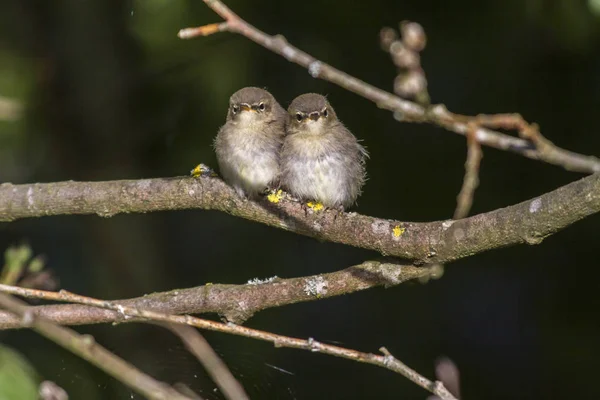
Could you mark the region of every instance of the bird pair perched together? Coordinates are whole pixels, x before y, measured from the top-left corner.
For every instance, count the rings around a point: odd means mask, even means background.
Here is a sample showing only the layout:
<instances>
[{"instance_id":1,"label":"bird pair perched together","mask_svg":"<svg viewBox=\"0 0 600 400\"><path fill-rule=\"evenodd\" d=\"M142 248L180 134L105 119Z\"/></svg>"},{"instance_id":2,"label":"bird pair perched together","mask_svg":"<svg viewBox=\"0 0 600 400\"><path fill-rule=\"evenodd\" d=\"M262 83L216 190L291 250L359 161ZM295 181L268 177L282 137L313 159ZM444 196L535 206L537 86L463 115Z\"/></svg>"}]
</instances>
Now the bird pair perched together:
<instances>
[{"instance_id":1,"label":"bird pair perched together","mask_svg":"<svg viewBox=\"0 0 600 400\"><path fill-rule=\"evenodd\" d=\"M231 95L226 122L221 128L214 143L221 175L240 195L255 198L269 189L281 187L299 200L319 202L329 208L344 209L354 204L366 179L364 163L369 153L360 145L355 137L338 119L335 112L324 96L312 93L300 95L293 100L286 112L268 91L254 87L246 87Z\"/></svg>"}]
</instances>

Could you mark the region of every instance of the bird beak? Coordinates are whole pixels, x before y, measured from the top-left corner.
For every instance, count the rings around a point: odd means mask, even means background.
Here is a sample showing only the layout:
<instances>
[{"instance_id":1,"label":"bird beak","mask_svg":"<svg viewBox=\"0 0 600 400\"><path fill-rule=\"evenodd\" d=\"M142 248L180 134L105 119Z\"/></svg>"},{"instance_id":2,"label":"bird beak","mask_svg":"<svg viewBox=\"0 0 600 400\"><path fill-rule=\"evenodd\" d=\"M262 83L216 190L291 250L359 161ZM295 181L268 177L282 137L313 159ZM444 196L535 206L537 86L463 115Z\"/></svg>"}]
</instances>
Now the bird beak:
<instances>
[{"instance_id":1,"label":"bird beak","mask_svg":"<svg viewBox=\"0 0 600 400\"><path fill-rule=\"evenodd\" d=\"M320 117L320 113L318 112L313 112L309 114L309 118L314 121L317 121Z\"/></svg>"},{"instance_id":2,"label":"bird beak","mask_svg":"<svg viewBox=\"0 0 600 400\"><path fill-rule=\"evenodd\" d=\"M241 103L240 106L241 111L254 111L250 105L246 103Z\"/></svg>"}]
</instances>

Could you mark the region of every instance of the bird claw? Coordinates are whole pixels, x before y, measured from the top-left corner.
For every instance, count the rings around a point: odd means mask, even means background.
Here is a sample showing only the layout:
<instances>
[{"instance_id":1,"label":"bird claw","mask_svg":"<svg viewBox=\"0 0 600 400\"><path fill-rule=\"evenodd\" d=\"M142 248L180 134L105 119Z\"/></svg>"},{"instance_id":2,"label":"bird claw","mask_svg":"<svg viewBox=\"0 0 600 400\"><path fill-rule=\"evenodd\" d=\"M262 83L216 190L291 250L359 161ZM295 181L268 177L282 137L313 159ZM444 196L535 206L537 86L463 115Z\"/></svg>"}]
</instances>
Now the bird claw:
<instances>
[{"instance_id":1,"label":"bird claw","mask_svg":"<svg viewBox=\"0 0 600 400\"><path fill-rule=\"evenodd\" d=\"M343 215L345 211L344 206L341 205L339 206L331 209L335 211L334 216L334 221L338 218L336 217Z\"/></svg>"}]
</instances>

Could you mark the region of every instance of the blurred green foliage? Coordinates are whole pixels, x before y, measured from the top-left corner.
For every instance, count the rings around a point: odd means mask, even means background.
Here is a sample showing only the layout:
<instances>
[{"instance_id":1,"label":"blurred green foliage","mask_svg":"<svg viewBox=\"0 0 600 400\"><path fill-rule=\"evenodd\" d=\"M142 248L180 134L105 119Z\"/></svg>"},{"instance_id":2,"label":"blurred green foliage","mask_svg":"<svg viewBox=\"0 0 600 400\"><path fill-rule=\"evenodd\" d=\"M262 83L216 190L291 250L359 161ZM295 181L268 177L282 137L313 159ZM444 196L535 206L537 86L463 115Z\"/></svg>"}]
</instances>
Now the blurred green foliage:
<instances>
[{"instance_id":1,"label":"blurred green foliage","mask_svg":"<svg viewBox=\"0 0 600 400\"><path fill-rule=\"evenodd\" d=\"M40 381L36 371L24 357L14 350L6 346L0 345L0 400L38 400L38 388Z\"/></svg>"}]
</instances>

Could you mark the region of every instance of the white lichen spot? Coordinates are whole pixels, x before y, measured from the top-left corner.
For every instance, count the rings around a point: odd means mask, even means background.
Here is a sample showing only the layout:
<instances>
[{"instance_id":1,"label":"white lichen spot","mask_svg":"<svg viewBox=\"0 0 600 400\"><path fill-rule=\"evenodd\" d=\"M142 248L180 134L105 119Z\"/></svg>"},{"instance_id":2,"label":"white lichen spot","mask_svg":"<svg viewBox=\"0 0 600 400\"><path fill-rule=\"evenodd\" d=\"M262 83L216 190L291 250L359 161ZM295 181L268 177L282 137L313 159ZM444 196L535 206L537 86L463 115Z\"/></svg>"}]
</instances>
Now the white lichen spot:
<instances>
[{"instance_id":1,"label":"white lichen spot","mask_svg":"<svg viewBox=\"0 0 600 400\"><path fill-rule=\"evenodd\" d=\"M193 196L195 193L196 192L192 189L191 188L188 192L189 196Z\"/></svg>"},{"instance_id":2,"label":"white lichen spot","mask_svg":"<svg viewBox=\"0 0 600 400\"><path fill-rule=\"evenodd\" d=\"M381 265L379 269L381 275L385 281L387 285L393 285L401 283L399 277L401 273L401 266L391 265Z\"/></svg>"},{"instance_id":3,"label":"white lichen spot","mask_svg":"<svg viewBox=\"0 0 600 400\"><path fill-rule=\"evenodd\" d=\"M310 347L310 351L313 352L319 352L321 348L321 343L315 340L311 337L309 337L307 341L308 346Z\"/></svg>"},{"instance_id":4,"label":"white lichen spot","mask_svg":"<svg viewBox=\"0 0 600 400\"><path fill-rule=\"evenodd\" d=\"M309 65L308 70L309 74L314 78L317 78L319 75L321 71L322 63L319 61L314 61Z\"/></svg>"},{"instance_id":5,"label":"white lichen spot","mask_svg":"<svg viewBox=\"0 0 600 400\"><path fill-rule=\"evenodd\" d=\"M295 57L295 56L297 52L290 46L285 46L282 52L284 57L289 60L290 60Z\"/></svg>"},{"instance_id":6,"label":"white lichen spot","mask_svg":"<svg viewBox=\"0 0 600 400\"><path fill-rule=\"evenodd\" d=\"M451 220L447 220L442 223L442 227L444 231L451 227L454 223L455 222Z\"/></svg>"},{"instance_id":7,"label":"white lichen spot","mask_svg":"<svg viewBox=\"0 0 600 400\"><path fill-rule=\"evenodd\" d=\"M312 278L306 279L304 290L305 293L310 296L315 296L319 297L323 296L327 293L328 283L322 276L318 276Z\"/></svg>"},{"instance_id":8,"label":"white lichen spot","mask_svg":"<svg viewBox=\"0 0 600 400\"><path fill-rule=\"evenodd\" d=\"M133 317L127 314L124 307L121 305L117 305L117 308L118 312L122 315L125 320L133 318Z\"/></svg>"},{"instance_id":9,"label":"white lichen spot","mask_svg":"<svg viewBox=\"0 0 600 400\"><path fill-rule=\"evenodd\" d=\"M318 232L320 232L322 229L322 225L320 223L316 222L314 222L313 225L313 229Z\"/></svg>"},{"instance_id":10,"label":"white lichen spot","mask_svg":"<svg viewBox=\"0 0 600 400\"><path fill-rule=\"evenodd\" d=\"M34 204L33 195L33 188L31 187L29 187L27 193L27 200L29 208L32 208Z\"/></svg>"},{"instance_id":11,"label":"white lichen spot","mask_svg":"<svg viewBox=\"0 0 600 400\"><path fill-rule=\"evenodd\" d=\"M465 237L465 233L463 229L459 228L454 231L454 238L458 241L460 241Z\"/></svg>"},{"instance_id":12,"label":"white lichen spot","mask_svg":"<svg viewBox=\"0 0 600 400\"><path fill-rule=\"evenodd\" d=\"M489 135L488 134L485 130L481 129L477 129L475 137L478 142L482 142L487 140Z\"/></svg>"},{"instance_id":13,"label":"white lichen spot","mask_svg":"<svg viewBox=\"0 0 600 400\"><path fill-rule=\"evenodd\" d=\"M137 185L139 188L144 190L150 188L151 184L151 180L145 179L147 180L142 180L138 181Z\"/></svg>"},{"instance_id":14,"label":"white lichen spot","mask_svg":"<svg viewBox=\"0 0 600 400\"><path fill-rule=\"evenodd\" d=\"M279 276L272 276L274 277L266 278L262 280L258 278L254 278L250 280L248 280L247 284L252 285L258 285L268 283L270 283L279 278L277 277Z\"/></svg>"},{"instance_id":15,"label":"white lichen spot","mask_svg":"<svg viewBox=\"0 0 600 400\"><path fill-rule=\"evenodd\" d=\"M390 226L389 222L380 220L375 220L371 225L372 232L378 235L383 235L387 234L390 230Z\"/></svg>"},{"instance_id":16,"label":"white lichen spot","mask_svg":"<svg viewBox=\"0 0 600 400\"><path fill-rule=\"evenodd\" d=\"M530 203L529 212L531 213L535 213L540 210L541 206L542 206L542 202L541 198L536 198Z\"/></svg>"}]
</instances>

